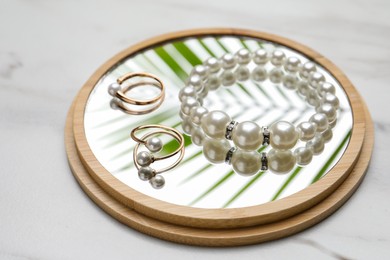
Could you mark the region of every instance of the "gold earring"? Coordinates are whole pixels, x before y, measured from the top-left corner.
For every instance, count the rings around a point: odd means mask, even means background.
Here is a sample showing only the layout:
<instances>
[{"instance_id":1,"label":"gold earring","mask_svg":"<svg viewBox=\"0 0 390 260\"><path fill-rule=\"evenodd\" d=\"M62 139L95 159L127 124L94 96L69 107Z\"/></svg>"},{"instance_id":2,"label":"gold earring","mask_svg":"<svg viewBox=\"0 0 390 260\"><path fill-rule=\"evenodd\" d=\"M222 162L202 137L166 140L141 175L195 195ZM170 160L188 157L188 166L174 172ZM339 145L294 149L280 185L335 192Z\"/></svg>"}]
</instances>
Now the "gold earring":
<instances>
[{"instance_id":1,"label":"gold earring","mask_svg":"<svg viewBox=\"0 0 390 260\"><path fill-rule=\"evenodd\" d=\"M165 88L163 82L157 77L151 74L143 72L138 72L134 73L129 73L122 76L117 79L117 82L112 83L108 88L108 92L113 98L110 103L111 107L115 109L119 109L124 112L133 115L140 115L149 113L155 110L160 107L164 100L165 96ZM157 96L149 99L143 100L132 98L126 95L126 93L137 87L141 87L143 86L152 86L157 88L161 91ZM142 81L138 82L122 87L122 83L127 80L138 77L145 78L153 81ZM131 108L131 106L141 106L146 108L140 110ZM127 105L123 104L126 103Z\"/></svg>"},{"instance_id":2,"label":"gold earring","mask_svg":"<svg viewBox=\"0 0 390 260\"><path fill-rule=\"evenodd\" d=\"M136 127L132 130L130 135L133 140L137 142L136 146L134 147L133 156L134 163L138 171L139 178L145 181L149 181L153 188L158 189L162 188L165 183L165 179L160 174L170 170L177 166L184 157L184 138L180 132L170 127L158 125L144 125ZM171 136L177 140L180 146L173 152L167 155L158 157L149 152L155 153L159 152L163 147L161 139L157 137L151 137L158 134L166 134ZM179 153L180 154L177 160L171 165L161 169L156 170L149 166L156 161L161 160L167 159ZM136 137L136 132L140 130L144 130L147 129L155 129L155 130L146 134L140 138ZM138 152L139 147L142 143L150 152L144 151Z\"/></svg>"}]
</instances>

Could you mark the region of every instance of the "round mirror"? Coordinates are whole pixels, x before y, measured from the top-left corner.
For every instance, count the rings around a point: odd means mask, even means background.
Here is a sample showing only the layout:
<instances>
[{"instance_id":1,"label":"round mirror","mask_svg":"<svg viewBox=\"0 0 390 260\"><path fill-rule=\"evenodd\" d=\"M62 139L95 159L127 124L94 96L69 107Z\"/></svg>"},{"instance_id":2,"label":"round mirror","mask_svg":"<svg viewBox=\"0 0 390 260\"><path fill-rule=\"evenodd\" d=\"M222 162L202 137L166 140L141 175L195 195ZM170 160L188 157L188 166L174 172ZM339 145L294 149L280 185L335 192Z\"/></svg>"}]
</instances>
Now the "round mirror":
<instances>
[{"instance_id":1,"label":"round mirror","mask_svg":"<svg viewBox=\"0 0 390 260\"><path fill-rule=\"evenodd\" d=\"M301 191L325 176L340 159L348 145L351 135L353 119L350 103L342 86L328 70L316 63L317 71L324 75L325 79L335 87L340 106L337 115L337 124L332 128L333 136L326 144L323 152L315 156L310 164L304 167L296 166L286 174L275 174L270 171L261 171L248 177L237 174L229 164L214 164L209 162L203 154L203 147L193 143L190 135L184 133L183 128L188 127L179 114L180 110L179 91L186 85L186 81L194 66L201 64L210 57L220 57L227 53L235 53L241 49L247 49L253 52L260 48L268 51L281 50L289 57L296 57L303 63L312 60L305 55L284 45L254 37L225 35L209 35L174 39L142 49L119 61L102 75L91 91L85 107L84 118L84 126L86 139L93 154L101 166L114 177L127 186L143 194L164 202L190 207L214 209L251 207L281 199ZM295 125L308 120L316 110L307 103L306 99L295 90L288 89L281 83L274 83L268 79L260 83L250 80L236 83L228 87L221 87L209 93L203 101L208 110L223 110L237 122L252 121L261 126L268 126L277 121L288 121ZM182 132L185 138L185 156L178 166L163 175L167 184L161 189L155 190L146 182L140 180L133 162L133 149L136 144L130 137L130 131L141 124L158 124L172 127ZM147 72L156 75L165 85L165 99L159 108L145 115L128 115L112 104L112 97L108 93L108 86L120 77L129 72ZM169 136L161 136L164 145L162 153L166 154L177 148L177 143ZM156 95L156 90L152 88L136 88L132 94L137 97ZM261 151L269 151L270 147L263 147ZM295 147L303 146L300 141Z\"/></svg>"}]
</instances>

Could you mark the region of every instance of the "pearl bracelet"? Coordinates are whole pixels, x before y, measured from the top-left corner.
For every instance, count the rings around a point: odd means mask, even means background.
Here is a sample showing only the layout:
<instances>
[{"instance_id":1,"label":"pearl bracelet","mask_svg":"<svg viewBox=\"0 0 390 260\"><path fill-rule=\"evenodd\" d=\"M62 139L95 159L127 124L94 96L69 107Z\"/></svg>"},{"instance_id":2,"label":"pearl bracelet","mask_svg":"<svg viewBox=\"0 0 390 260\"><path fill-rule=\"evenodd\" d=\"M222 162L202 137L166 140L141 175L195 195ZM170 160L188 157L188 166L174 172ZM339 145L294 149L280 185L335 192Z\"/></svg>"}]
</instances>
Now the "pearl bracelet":
<instances>
[{"instance_id":1,"label":"pearl bracelet","mask_svg":"<svg viewBox=\"0 0 390 260\"><path fill-rule=\"evenodd\" d=\"M261 170L269 169L276 173L285 173L291 171L296 164L303 166L310 163L313 156L322 153L325 143L332 138L332 129L337 121L337 110L339 106L339 101L335 94L335 87L330 83L325 81L325 77L319 72L314 64L310 61L303 64L297 57L287 57L283 51L275 50L270 54L262 48L252 53L246 49L242 49L235 54L228 53L219 59L212 57L205 61L203 65L198 65L193 68L187 84L179 93L181 104L180 114L183 120L183 130L192 137L193 144L203 145L203 151L207 159L214 163L228 162L236 172L243 175L252 175ZM215 91L221 86L229 87L238 81L242 82L250 79L255 82L261 82L268 80L275 84L282 84L285 88L296 91L306 99L307 103L315 108L315 112L307 122L302 122L297 126L285 121L274 122L270 127L262 127L251 121L235 122L222 110L208 111L202 104L209 91ZM257 153L261 146L269 144L273 148L267 153ZM306 146L297 148L292 153L291 149L297 144L298 140L306 142ZM238 149L229 144L230 139ZM249 69L254 64L254 69Z\"/></svg>"}]
</instances>

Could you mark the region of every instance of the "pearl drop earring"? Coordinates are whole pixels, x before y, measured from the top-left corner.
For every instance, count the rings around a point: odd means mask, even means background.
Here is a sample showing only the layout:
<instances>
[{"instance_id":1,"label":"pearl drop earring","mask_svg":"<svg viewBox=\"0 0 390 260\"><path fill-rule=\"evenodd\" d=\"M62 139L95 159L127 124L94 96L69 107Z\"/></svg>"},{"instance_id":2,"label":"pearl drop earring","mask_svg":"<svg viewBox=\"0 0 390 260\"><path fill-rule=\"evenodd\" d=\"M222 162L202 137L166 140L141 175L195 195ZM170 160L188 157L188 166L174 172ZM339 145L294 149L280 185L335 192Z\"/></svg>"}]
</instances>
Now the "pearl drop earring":
<instances>
[{"instance_id":1,"label":"pearl drop earring","mask_svg":"<svg viewBox=\"0 0 390 260\"><path fill-rule=\"evenodd\" d=\"M165 94L165 89L164 85L161 80L157 77L151 74L143 72L137 72L135 73L128 73L118 78L116 82L113 83L108 86L108 92L113 98L110 102L110 106L114 109L118 109L128 114L135 115L141 115L149 113L159 108L164 100ZM157 87L160 91L158 95L149 99L143 100L132 98L126 95L129 92L133 89L139 87L144 87L147 86ZM145 78L149 81L142 81L134 82L128 85L122 87L122 84L127 80L134 79L137 78Z\"/></svg>"},{"instance_id":2,"label":"pearl drop earring","mask_svg":"<svg viewBox=\"0 0 390 260\"><path fill-rule=\"evenodd\" d=\"M133 160L138 172L139 178L144 181L149 181L152 187L156 189L161 189L165 184L165 178L160 174L170 170L177 166L184 157L184 139L180 132L175 129L166 126L158 125L143 125L137 127L132 130L130 135L133 140L137 142L133 152ZM163 144L160 138L155 136L159 134L165 134L170 136L177 140L179 147L173 152L164 156L154 156L153 153L157 153L161 151L163 147ZM174 156L180 152L179 156L173 164L162 169L156 170L150 166L156 161L167 159ZM136 136L136 132L148 129L154 129L154 131L150 132L139 138ZM138 152L138 151L141 144L142 144L149 150Z\"/></svg>"}]
</instances>

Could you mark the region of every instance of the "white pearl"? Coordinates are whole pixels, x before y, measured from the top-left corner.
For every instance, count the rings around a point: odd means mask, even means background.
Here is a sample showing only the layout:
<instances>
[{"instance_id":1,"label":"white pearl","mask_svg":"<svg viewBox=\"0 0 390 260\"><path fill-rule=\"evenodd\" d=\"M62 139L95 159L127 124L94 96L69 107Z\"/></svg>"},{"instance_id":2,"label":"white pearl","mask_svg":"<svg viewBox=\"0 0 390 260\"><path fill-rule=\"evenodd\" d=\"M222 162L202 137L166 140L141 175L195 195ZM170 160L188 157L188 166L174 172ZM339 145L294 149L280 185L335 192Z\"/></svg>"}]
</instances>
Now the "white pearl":
<instances>
[{"instance_id":1,"label":"white pearl","mask_svg":"<svg viewBox=\"0 0 390 260\"><path fill-rule=\"evenodd\" d=\"M234 73L230 70L226 70L222 73L221 78L222 76L222 85L226 86L230 86L234 84L236 80L236 77Z\"/></svg>"},{"instance_id":2,"label":"white pearl","mask_svg":"<svg viewBox=\"0 0 390 260\"><path fill-rule=\"evenodd\" d=\"M312 161L313 153L311 149L306 147L300 147L296 149L295 148L294 155L296 158L297 162L296 162L298 165L303 166L307 165Z\"/></svg>"},{"instance_id":3,"label":"white pearl","mask_svg":"<svg viewBox=\"0 0 390 260\"><path fill-rule=\"evenodd\" d=\"M272 149L268 152L267 156L268 164L268 168L273 172L277 174L282 174L290 172L294 167L296 162L296 158L290 150L278 150Z\"/></svg>"},{"instance_id":4,"label":"white pearl","mask_svg":"<svg viewBox=\"0 0 390 260\"><path fill-rule=\"evenodd\" d=\"M237 59L236 56L230 53L226 53L222 58L222 67L225 69L231 69L235 67L237 63Z\"/></svg>"},{"instance_id":5,"label":"white pearl","mask_svg":"<svg viewBox=\"0 0 390 260\"><path fill-rule=\"evenodd\" d=\"M322 113L326 115L328 119L329 122L333 121L336 118L337 114L337 113L334 107L330 104L326 104L328 103L324 104L323 104L316 109L316 110L318 113Z\"/></svg>"},{"instance_id":6,"label":"white pearl","mask_svg":"<svg viewBox=\"0 0 390 260\"><path fill-rule=\"evenodd\" d=\"M119 105L123 102L118 98L114 98L112 99L111 99L110 103L110 107L115 110L119 109Z\"/></svg>"},{"instance_id":7,"label":"white pearl","mask_svg":"<svg viewBox=\"0 0 390 260\"><path fill-rule=\"evenodd\" d=\"M160 189L164 187L165 183L165 180L163 176L159 175L156 175L149 180L149 181L152 187L156 189Z\"/></svg>"},{"instance_id":8,"label":"white pearl","mask_svg":"<svg viewBox=\"0 0 390 260\"><path fill-rule=\"evenodd\" d=\"M191 74L194 75L199 75L201 79L205 79L209 74L209 71L207 67L202 65L196 65L192 70Z\"/></svg>"},{"instance_id":9,"label":"white pearl","mask_svg":"<svg viewBox=\"0 0 390 260\"><path fill-rule=\"evenodd\" d=\"M330 104L336 109L340 108L339 107L339 100L334 94L330 93L324 93L326 94L322 96L322 104Z\"/></svg>"},{"instance_id":10,"label":"white pearl","mask_svg":"<svg viewBox=\"0 0 390 260\"><path fill-rule=\"evenodd\" d=\"M270 133L270 143L273 148L282 150L289 149L293 148L297 142L298 140L298 133L295 128L295 126L288 122L284 121L280 121L271 125L270 129L269 127Z\"/></svg>"},{"instance_id":11,"label":"white pearl","mask_svg":"<svg viewBox=\"0 0 390 260\"><path fill-rule=\"evenodd\" d=\"M195 89L193 87L187 86L183 88L179 91L179 99L182 103L184 99L188 97L191 97L196 99L197 98L197 94Z\"/></svg>"},{"instance_id":12,"label":"white pearl","mask_svg":"<svg viewBox=\"0 0 390 260\"><path fill-rule=\"evenodd\" d=\"M194 126L191 132L191 139L192 143L198 146L202 146L203 144L203 142L206 137L203 131L200 127Z\"/></svg>"},{"instance_id":13,"label":"white pearl","mask_svg":"<svg viewBox=\"0 0 390 260\"><path fill-rule=\"evenodd\" d=\"M205 65L208 66L211 73L216 73L220 70L221 66L222 66L220 61L218 59L214 57L210 57L210 58L206 60Z\"/></svg>"},{"instance_id":14,"label":"white pearl","mask_svg":"<svg viewBox=\"0 0 390 260\"><path fill-rule=\"evenodd\" d=\"M251 78L255 81L259 82L263 81L267 79L267 73L266 69L262 66L258 66L254 68L251 74Z\"/></svg>"},{"instance_id":15,"label":"white pearl","mask_svg":"<svg viewBox=\"0 0 390 260\"><path fill-rule=\"evenodd\" d=\"M160 138L156 137L151 137L153 138L148 138L146 141L145 146L148 150L154 153L161 151L163 144Z\"/></svg>"},{"instance_id":16,"label":"white pearl","mask_svg":"<svg viewBox=\"0 0 390 260\"><path fill-rule=\"evenodd\" d=\"M279 50L275 50L272 54L271 59L271 63L275 66L279 66L283 65L283 64L285 61L286 56L283 52Z\"/></svg>"},{"instance_id":17,"label":"white pearl","mask_svg":"<svg viewBox=\"0 0 390 260\"><path fill-rule=\"evenodd\" d=\"M212 163L222 163L225 161L227 152L228 152L231 147L229 143L226 139L220 140L208 138L204 138L206 139L203 142L203 153L207 160L211 162Z\"/></svg>"},{"instance_id":18,"label":"white pearl","mask_svg":"<svg viewBox=\"0 0 390 260\"><path fill-rule=\"evenodd\" d=\"M305 142L312 139L315 135L316 133L317 125L311 122L301 122L297 127L297 132L298 130L300 140Z\"/></svg>"},{"instance_id":19,"label":"white pearl","mask_svg":"<svg viewBox=\"0 0 390 260\"><path fill-rule=\"evenodd\" d=\"M228 124L232 121L230 117L224 112L219 110L215 110L210 112L202 118L201 122L201 126L206 135L207 135L212 138L220 139L225 137L226 128Z\"/></svg>"},{"instance_id":20,"label":"white pearl","mask_svg":"<svg viewBox=\"0 0 390 260\"><path fill-rule=\"evenodd\" d=\"M316 107L320 105L320 98L318 96L317 92L315 90L311 89L309 89L306 94L306 101L312 106Z\"/></svg>"},{"instance_id":21,"label":"white pearl","mask_svg":"<svg viewBox=\"0 0 390 260\"><path fill-rule=\"evenodd\" d=\"M296 57L289 57L286 62L285 66L284 67L286 71L294 73L296 72L300 69L301 61Z\"/></svg>"},{"instance_id":22,"label":"white pearl","mask_svg":"<svg viewBox=\"0 0 390 260\"><path fill-rule=\"evenodd\" d=\"M138 171L138 175L141 180L145 181L149 180L156 175L155 170L148 166L145 167L140 167Z\"/></svg>"},{"instance_id":23,"label":"white pearl","mask_svg":"<svg viewBox=\"0 0 390 260\"><path fill-rule=\"evenodd\" d=\"M319 133L317 133L315 137L310 141L306 143L306 147L311 149L314 155L318 155L322 153L324 149L324 141L322 135Z\"/></svg>"},{"instance_id":24,"label":"white pearl","mask_svg":"<svg viewBox=\"0 0 390 260\"><path fill-rule=\"evenodd\" d=\"M190 75L189 81L189 85L194 88L196 92L197 92L201 91L203 87L203 83L202 78L198 75L192 75L191 77Z\"/></svg>"},{"instance_id":25,"label":"white pearl","mask_svg":"<svg viewBox=\"0 0 390 260\"><path fill-rule=\"evenodd\" d=\"M289 74L285 75L284 75L282 80L283 82L283 86L288 89L293 90L297 89L297 85L298 79L297 77Z\"/></svg>"},{"instance_id":26,"label":"white pearl","mask_svg":"<svg viewBox=\"0 0 390 260\"><path fill-rule=\"evenodd\" d=\"M243 176L251 176L259 172L259 171L261 167L261 156L258 152L254 151L250 152L246 151L238 150L233 153L231 163L234 171L239 174Z\"/></svg>"},{"instance_id":27,"label":"white pearl","mask_svg":"<svg viewBox=\"0 0 390 260\"><path fill-rule=\"evenodd\" d=\"M193 107L196 107L200 105L198 101L194 98L190 97L183 99L181 106L181 110L185 115L189 115L190 112Z\"/></svg>"},{"instance_id":28,"label":"white pearl","mask_svg":"<svg viewBox=\"0 0 390 260\"><path fill-rule=\"evenodd\" d=\"M321 134L323 138L324 142L328 142L332 139L333 135L333 133L332 128L329 127L328 129L321 133Z\"/></svg>"},{"instance_id":29,"label":"white pearl","mask_svg":"<svg viewBox=\"0 0 390 260\"><path fill-rule=\"evenodd\" d=\"M193 107L190 112L190 117L193 123L197 125L200 125L202 117L206 115L208 112L208 110L202 106L197 106L199 107Z\"/></svg>"},{"instance_id":30,"label":"white pearl","mask_svg":"<svg viewBox=\"0 0 390 260\"><path fill-rule=\"evenodd\" d=\"M137 154L136 159L137 163L141 166L149 166L152 162L153 164L153 156L148 152L146 151L142 151Z\"/></svg>"},{"instance_id":31,"label":"white pearl","mask_svg":"<svg viewBox=\"0 0 390 260\"><path fill-rule=\"evenodd\" d=\"M317 86L317 90L320 96L322 97L326 95L326 93L335 94L335 88L331 83L327 82L323 82Z\"/></svg>"},{"instance_id":32,"label":"white pearl","mask_svg":"<svg viewBox=\"0 0 390 260\"><path fill-rule=\"evenodd\" d=\"M302 80L304 81L298 81L297 86L298 93L303 96L307 96L308 92L309 92L310 88L307 82L308 81Z\"/></svg>"},{"instance_id":33,"label":"white pearl","mask_svg":"<svg viewBox=\"0 0 390 260\"><path fill-rule=\"evenodd\" d=\"M108 92L111 96L116 97L116 93L120 90L121 90L121 85L116 82L115 82L111 84L110 84L108 88Z\"/></svg>"},{"instance_id":34,"label":"white pearl","mask_svg":"<svg viewBox=\"0 0 390 260\"><path fill-rule=\"evenodd\" d=\"M250 77L250 73L249 69L245 66L240 66L236 69L235 73L237 80L243 82L241 81L245 81L249 79Z\"/></svg>"},{"instance_id":35,"label":"white pearl","mask_svg":"<svg viewBox=\"0 0 390 260\"><path fill-rule=\"evenodd\" d=\"M278 68L276 68L272 69L269 73L269 78L271 82L277 84L282 82L283 76L283 72L282 70Z\"/></svg>"},{"instance_id":36,"label":"white pearl","mask_svg":"<svg viewBox=\"0 0 390 260\"><path fill-rule=\"evenodd\" d=\"M328 127L328 120L325 114L321 113L315 113L309 120L309 121L316 124L317 128L317 132L321 132L325 131Z\"/></svg>"},{"instance_id":37,"label":"white pearl","mask_svg":"<svg viewBox=\"0 0 390 260\"><path fill-rule=\"evenodd\" d=\"M182 120L181 127L182 125L183 132L189 135L190 135L192 131L194 126L189 116L186 117L186 118Z\"/></svg>"},{"instance_id":38,"label":"white pearl","mask_svg":"<svg viewBox=\"0 0 390 260\"><path fill-rule=\"evenodd\" d=\"M312 88L317 89L319 85L323 83L325 81L325 77L320 73L318 72L314 72L310 74L309 79L309 84Z\"/></svg>"},{"instance_id":39,"label":"white pearl","mask_svg":"<svg viewBox=\"0 0 390 260\"><path fill-rule=\"evenodd\" d=\"M309 61L305 63L304 63L302 67L301 68L300 73L299 73L302 79L308 79L311 73L312 73L316 71L316 67L314 63Z\"/></svg>"},{"instance_id":40,"label":"white pearl","mask_svg":"<svg viewBox=\"0 0 390 260\"><path fill-rule=\"evenodd\" d=\"M236 53L237 59L238 64L243 65L247 65L251 60L251 54L249 50L245 49L241 49Z\"/></svg>"},{"instance_id":41,"label":"white pearl","mask_svg":"<svg viewBox=\"0 0 390 260\"><path fill-rule=\"evenodd\" d=\"M232 139L235 145L239 148L245 150L249 150L253 151L258 149L262 144L263 142L263 135L261 127L260 127L255 123L251 121L247 121L239 123L238 123L233 130L232 137Z\"/></svg>"},{"instance_id":42,"label":"white pearl","mask_svg":"<svg viewBox=\"0 0 390 260\"><path fill-rule=\"evenodd\" d=\"M221 81L220 76L219 78L216 74L212 74L214 75L209 76L206 82L206 86L207 86L209 90L213 91L218 89L221 85Z\"/></svg>"},{"instance_id":43,"label":"white pearl","mask_svg":"<svg viewBox=\"0 0 390 260\"><path fill-rule=\"evenodd\" d=\"M258 65L263 65L267 63L269 59L267 51L263 49L257 49L254 54L253 61Z\"/></svg>"}]
</instances>

